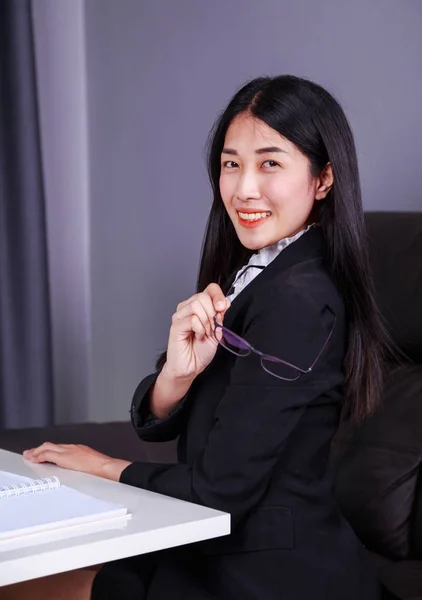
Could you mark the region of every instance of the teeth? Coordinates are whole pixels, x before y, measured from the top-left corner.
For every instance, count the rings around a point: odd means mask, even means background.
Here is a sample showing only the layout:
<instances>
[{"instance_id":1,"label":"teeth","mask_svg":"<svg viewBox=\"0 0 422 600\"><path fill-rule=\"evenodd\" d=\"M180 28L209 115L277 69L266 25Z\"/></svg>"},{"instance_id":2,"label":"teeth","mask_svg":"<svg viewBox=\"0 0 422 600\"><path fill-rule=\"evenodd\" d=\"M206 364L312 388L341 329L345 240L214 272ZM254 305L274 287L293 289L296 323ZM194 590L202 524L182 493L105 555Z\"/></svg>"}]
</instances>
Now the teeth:
<instances>
[{"instance_id":1,"label":"teeth","mask_svg":"<svg viewBox=\"0 0 422 600\"><path fill-rule=\"evenodd\" d=\"M241 219L250 221L254 221L265 218L271 215L271 212L248 213L243 213L239 211L238 212L238 213Z\"/></svg>"}]
</instances>

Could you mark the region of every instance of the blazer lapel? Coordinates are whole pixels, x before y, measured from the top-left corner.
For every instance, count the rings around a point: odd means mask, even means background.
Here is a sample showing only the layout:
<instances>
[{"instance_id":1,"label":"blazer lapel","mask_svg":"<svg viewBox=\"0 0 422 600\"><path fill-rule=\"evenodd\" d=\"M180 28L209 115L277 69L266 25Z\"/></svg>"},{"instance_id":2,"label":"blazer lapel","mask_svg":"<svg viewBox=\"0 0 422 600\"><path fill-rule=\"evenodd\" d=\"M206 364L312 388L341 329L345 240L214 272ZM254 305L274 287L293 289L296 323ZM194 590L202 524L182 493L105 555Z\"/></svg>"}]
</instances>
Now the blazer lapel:
<instances>
[{"instance_id":1,"label":"blazer lapel","mask_svg":"<svg viewBox=\"0 0 422 600\"><path fill-rule=\"evenodd\" d=\"M264 269L235 297L225 315L224 322L225 327L230 328L239 313L248 302L252 294L268 279L298 263L315 258L324 258L325 252L325 246L323 236L319 226L315 226L297 240L282 250L278 256Z\"/></svg>"}]
</instances>

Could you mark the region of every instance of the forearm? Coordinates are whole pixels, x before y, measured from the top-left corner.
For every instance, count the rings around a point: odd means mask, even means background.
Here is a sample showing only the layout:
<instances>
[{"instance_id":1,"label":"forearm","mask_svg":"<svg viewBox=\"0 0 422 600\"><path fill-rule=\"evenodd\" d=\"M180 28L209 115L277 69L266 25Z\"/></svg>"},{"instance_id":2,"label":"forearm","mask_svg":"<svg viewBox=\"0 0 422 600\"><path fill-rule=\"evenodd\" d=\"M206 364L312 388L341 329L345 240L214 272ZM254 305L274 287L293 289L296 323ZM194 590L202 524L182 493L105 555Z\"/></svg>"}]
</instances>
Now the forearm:
<instances>
[{"instance_id":1,"label":"forearm","mask_svg":"<svg viewBox=\"0 0 422 600\"><path fill-rule=\"evenodd\" d=\"M191 387L194 378L174 378L169 375L166 370L166 364L159 375L151 392L149 402L150 412L156 417L160 419L167 417L172 409L181 401Z\"/></svg>"}]
</instances>

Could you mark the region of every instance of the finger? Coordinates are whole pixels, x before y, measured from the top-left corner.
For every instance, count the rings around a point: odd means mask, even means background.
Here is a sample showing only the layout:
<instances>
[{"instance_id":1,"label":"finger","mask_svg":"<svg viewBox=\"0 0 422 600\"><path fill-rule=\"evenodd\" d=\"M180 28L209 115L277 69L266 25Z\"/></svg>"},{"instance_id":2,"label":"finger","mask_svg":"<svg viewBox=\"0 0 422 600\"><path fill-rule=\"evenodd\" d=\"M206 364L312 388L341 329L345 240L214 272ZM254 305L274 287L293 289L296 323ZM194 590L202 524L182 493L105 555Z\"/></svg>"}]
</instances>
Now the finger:
<instances>
[{"instance_id":1,"label":"finger","mask_svg":"<svg viewBox=\"0 0 422 600\"><path fill-rule=\"evenodd\" d=\"M199 298L204 294L210 297L213 307L216 312L220 311L225 312L230 306L230 301L226 298L219 285L215 283L212 283L207 286L203 292L195 294L186 300L178 304L176 311L191 303L195 300Z\"/></svg>"},{"instance_id":2,"label":"finger","mask_svg":"<svg viewBox=\"0 0 422 600\"><path fill-rule=\"evenodd\" d=\"M224 298L226 304L226 308L221 312L217 312L215 306L213 305L213 301L211 297L207 292L203 292L197 296L197 302L200 302L207 313L209 322L209 331L208 335L215 338L215 328L214 317L218 322L222 323L223 317L224 314L230 304L230 302Z\"/></svg>"},{"instance_id":3,"label":"finger","mask_svg":"<svg viewBox=\"0 0 422 600\"><path fill-rule=\"evenodd\" d=\"M41 450L39 449L43 447L43 444L40 444L42 445L33 448L24 450L23 452L23 456L26 457L31 455L35 452Z\"/></svg>"},{"instance_id":4,"label":"finger","mask_svg":"<svg viewBox=\"0 0 422 600\"><path fill-rule=\"evenodd\" d=\"M197 315L200 319L206 329L207 335L210 336L212 335L214 327L213 319L216 314L215 310L212 304L210 297L204 293L200 293L197 297L191 304L192 309L193 313Z\"/></svg>"},{"instance_id":5,"label":"finger","mask_svg":"<svg viewBox=\"0 0 422 600\"><path fill-rule=\"evenodd\" d=\"M204 338L207 334L206 330L203 324L197 316L198 315L192 315L191 320L191 329L194 333L196 337L200 340Z\"/></svg>"},{"instance_id":6,"label":"finger","mask_svg":"<svg viewBox=\"0 0 422 600\"><path fill-rule=\"evenodd\" d=\"M26 453L25 451L24 456L27 456L36 457L42 453L46 451L49 451L58 453L62 453L64 450L64 448L57 444L55 444L48 442L44 442L41 446L37 447Z\"/></svg>"},{"instance_id":7,"label":"finger","mask_svg":"<svg viewBox=\"0 0 422 600\"><path fill-rule=\"evenodd\" d=\"M172 322L178 329L187 330L191 330L185 328L190 328L191 324L190 318L195 314L202 324L207 335L211 335L211 325L210 318L202 303L197 299L196 299L179 310L173 315Z\"/></svg>"},{"instance_id":8,"label":"finger","mask_svg":"<svg viewBox=\"0 0 422 600\"><path fill-rule=\"evenodd\" d=\"M191 297L184 301L180 302L177 306L176 311L177 311L185 306L190 303L197 298L198 294L195 294L191 296Z\"/></svg>"},{"instance_id":9,"label":"finger","mask_svg":"<svg viewBox=\"0 0 422 600\"><path fill-rule=\"evenodd\" d=\"M213 333L214 327L214 317L218 314L214 306L211 298L209 294L205 292L196 295L195 299L191 302L192 312L200 317L205 327L206 325L203 316L205 310L206 318L209 324L209 331L207 327L207 330L209 335Z\"/></svg>"},{"instance_id":10,"label":"finger","mask_svg":"<svg viewBox=\"0 0 422 600\"><path fill-rule=\"evenodd\" d=\"M225 312L229 308L230 302L225 296L219 285L215 283L210 283L204 291L204 293L208 294L211 299L216 312Z\"/></svg>"},{"instance_id":11,"label":"finger","mask_svg":"<svg viewBox=\"0 0 422 600\"><path fill-rule=\"evenodd\" d=\"M221 325L223 324L223 314L221 313L217 313L216 318L216 322Z\"/></svg>"},{"instance_id":12,"label":"finger","mask_svg":"<svg viewBox=\"0 0 422 600\"><path fill-rule=\"evenodd\" d=\"M219 342L220 342L223 336L223 331L221 327L215 327L214 334L214 336L218 343Z\"/></svg>"},{"instance_id":13,"label":"finger","mask_svg":"<svg viewBox=\"0 0 422 600\"><path fill-rule=\"evenodd\" d=\"M61 457L61 453L54 452L53 450L45 450L40 452L36 455L31 456L29 460L34 463L38 463L49 462L57 464Z\"/></svg>"}]
</instances>

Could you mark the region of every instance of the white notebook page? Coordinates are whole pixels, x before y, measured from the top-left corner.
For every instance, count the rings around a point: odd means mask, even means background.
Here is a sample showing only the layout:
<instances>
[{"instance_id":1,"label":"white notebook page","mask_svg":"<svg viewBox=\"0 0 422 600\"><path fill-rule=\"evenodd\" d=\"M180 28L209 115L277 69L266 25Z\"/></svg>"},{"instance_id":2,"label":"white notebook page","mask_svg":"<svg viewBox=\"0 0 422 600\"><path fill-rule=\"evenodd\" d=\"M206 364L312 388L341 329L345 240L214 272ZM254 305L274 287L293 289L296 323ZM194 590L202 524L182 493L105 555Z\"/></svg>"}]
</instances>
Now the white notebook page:
<instances>
[{"instance_id":1,"label":"white notebook page","mask_svg":"<svg viewBox=\"0 0 422 600\"><path fill-rule=\"evenodd\" d=\"M69 527L87 523L110 520L129 516L125 506L112 503L89 496L66 486L62 486L57 489L14 497L0 499L0 541L24 535L65 527ZM24 481L31 481L31 479L6 472L0 471L0 486L15 484Z\"/></svg>"}]
</instances>

